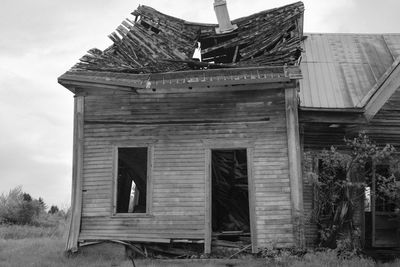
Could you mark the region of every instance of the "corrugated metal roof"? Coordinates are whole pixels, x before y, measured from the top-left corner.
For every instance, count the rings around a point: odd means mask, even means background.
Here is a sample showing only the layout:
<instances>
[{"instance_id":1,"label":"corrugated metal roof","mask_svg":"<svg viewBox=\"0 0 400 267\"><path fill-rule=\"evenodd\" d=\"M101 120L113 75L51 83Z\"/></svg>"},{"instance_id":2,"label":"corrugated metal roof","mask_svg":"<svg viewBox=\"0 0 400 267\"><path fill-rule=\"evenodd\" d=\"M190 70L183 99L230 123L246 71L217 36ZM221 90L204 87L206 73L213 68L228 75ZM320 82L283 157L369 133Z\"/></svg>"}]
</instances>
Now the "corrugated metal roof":
<instances>
[{"instance_id":1,"label":"corrugated metal roof","mask_svg":"<svg viewBox=\"0 0 400 267\"><path fill-rule=\"evenodd\" d=\"M400 54L400 34L305 34L306 38L303 43L303 47L305 51L302 55L301 69L303 74L303 80L300 81L300 93L301 107L318 108L350 108L359 107L363 98L372 89L375 84Z\"/></svg>"}]
</instances>

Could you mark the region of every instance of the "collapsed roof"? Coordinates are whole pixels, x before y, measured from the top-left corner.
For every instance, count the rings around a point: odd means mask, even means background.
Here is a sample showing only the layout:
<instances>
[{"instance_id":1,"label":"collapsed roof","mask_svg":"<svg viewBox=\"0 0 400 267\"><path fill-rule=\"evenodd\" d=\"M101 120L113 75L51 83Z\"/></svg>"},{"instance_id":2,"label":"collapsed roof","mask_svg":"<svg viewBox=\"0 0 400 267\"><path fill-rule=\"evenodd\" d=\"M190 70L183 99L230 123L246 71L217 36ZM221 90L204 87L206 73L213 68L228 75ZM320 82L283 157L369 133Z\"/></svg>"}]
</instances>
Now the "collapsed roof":
<instances>
[{"instance_id":1,"label":"collapsed roof","mask_svg":"<svg viewBox=\"0 0 400 267\"><path fill-rule=\"evenodd\" d=\"M173 72L177 71L220 68L233 68L267 66L297 65L301 54L302 25L304 6L301 1L293 4L265 11L232 21L239 28L232 32L223 34L216 34L215 29L218 25L193 23L160 13L154 9L146 6L140 6L131 14L135 16L134 20L126 19L109 37L114 43L103 51L95 48L88 51L71 70L73 72L84 72L88 71L134 73L134 74L147 73ZM202 60L193 59L193 56L200 43Z\"/></svg>"}]
</instances>

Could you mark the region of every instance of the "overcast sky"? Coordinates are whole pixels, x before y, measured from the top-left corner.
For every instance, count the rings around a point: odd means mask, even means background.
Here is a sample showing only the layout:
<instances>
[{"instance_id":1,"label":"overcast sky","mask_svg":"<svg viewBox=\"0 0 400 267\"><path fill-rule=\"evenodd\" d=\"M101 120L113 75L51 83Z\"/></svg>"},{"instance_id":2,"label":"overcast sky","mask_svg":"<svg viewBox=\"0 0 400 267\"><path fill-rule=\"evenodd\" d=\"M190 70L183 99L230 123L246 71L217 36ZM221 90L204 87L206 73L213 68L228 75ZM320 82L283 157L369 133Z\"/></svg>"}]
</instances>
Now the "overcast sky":
<instances>
[{"instance_id":1,"label":"overcast sky","mask_svg":"<svg viewBox=\"0 0 400 267\"><path fill-rule=\"evenodd\" d=\"M216 23L213 7L213 0L126 0L1 0L0 9L0 187L0 194L22 184L24 190L36 198L42 196L48 205L55 204L64 208L69 206L72 162L72 138L73 96L71 92L57 84L57 77L69 69L89 49L95 47L103 49L112 43L106 37L140 4L149 5L164 13L191 21ZM381 33L400 32L399 0L305 0L305 32L328 32ZM231 19L244 16L267 9L277 7L294 2L287 0L227 0Z\"/></svg>"}]
</instances>

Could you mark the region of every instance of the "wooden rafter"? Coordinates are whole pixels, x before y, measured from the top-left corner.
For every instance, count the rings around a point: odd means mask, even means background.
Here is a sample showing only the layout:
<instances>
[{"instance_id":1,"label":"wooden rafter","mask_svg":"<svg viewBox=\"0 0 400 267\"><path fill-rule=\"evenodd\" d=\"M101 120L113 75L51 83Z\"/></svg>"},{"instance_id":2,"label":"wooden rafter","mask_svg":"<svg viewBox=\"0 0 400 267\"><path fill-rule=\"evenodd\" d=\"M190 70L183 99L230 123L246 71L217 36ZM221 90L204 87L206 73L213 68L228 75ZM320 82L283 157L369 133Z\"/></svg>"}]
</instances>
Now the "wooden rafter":
<instances>
[{"instance_id":1,"label":"wooden rafter","mask_svg":"<svg viewBox=\"0 0 400 267\"><path fill-rule=\"evenodd\" d=\"M215 29L217 25L194 23L163 14L147 6L139 6L133 13L135 20L125 19L109 37L113 41L113 45L103 51L96 49L90 49L71 70L75 72L90 71L99 71L133 73L155 73L188 70L192 69L231 68L268 65L272 66L295 65L301 53L301 46L302 30L298 22L303 17L304 7L301 1L284 7L264 11L247 17L238 19L233 22L240 27L235 31L228 34L216 34ZM198 62L192 58L200 41L202 49L203 62Z\"/></svg>"}]
</instances>

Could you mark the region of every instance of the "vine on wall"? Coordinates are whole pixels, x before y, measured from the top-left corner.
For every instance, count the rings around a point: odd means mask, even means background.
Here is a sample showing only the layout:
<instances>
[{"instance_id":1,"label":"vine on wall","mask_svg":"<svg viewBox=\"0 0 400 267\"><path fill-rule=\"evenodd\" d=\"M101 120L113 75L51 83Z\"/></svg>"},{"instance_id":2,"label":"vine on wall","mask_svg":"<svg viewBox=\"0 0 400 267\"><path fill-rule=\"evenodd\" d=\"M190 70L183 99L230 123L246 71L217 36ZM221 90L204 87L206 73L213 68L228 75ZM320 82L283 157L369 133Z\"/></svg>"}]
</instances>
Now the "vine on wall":
<instances>
[{"instance_id":1,"label":"vine on wall","mask_svg":"<svg viewBox=\"0 0 400 267\"><path fill-rule=\"evenodd\" d=\"M308 177L313 183L315 195L314 202L313 219L317 223L319 230L319 247L336 248L351 251L357 250L360 246L360 231L357 226L357 213L362 212L360 205L365 197L365 188L371 188L372 175L375 171L377 165L390 162L392 163L396 160L395 153L395 148L389 144L383 147L378 146L363 132L353 139L344 139L347 149L346 151L339 151L333 147L329 150L325 150L318 154L318 168L308 173ZM381 197L390 202L394 205L400 228L400 184L396 179L397 174L395 169L391 169L386 175L376 174L376 194L372 192L376 198Z\"/></svg>"}]
</instances>

